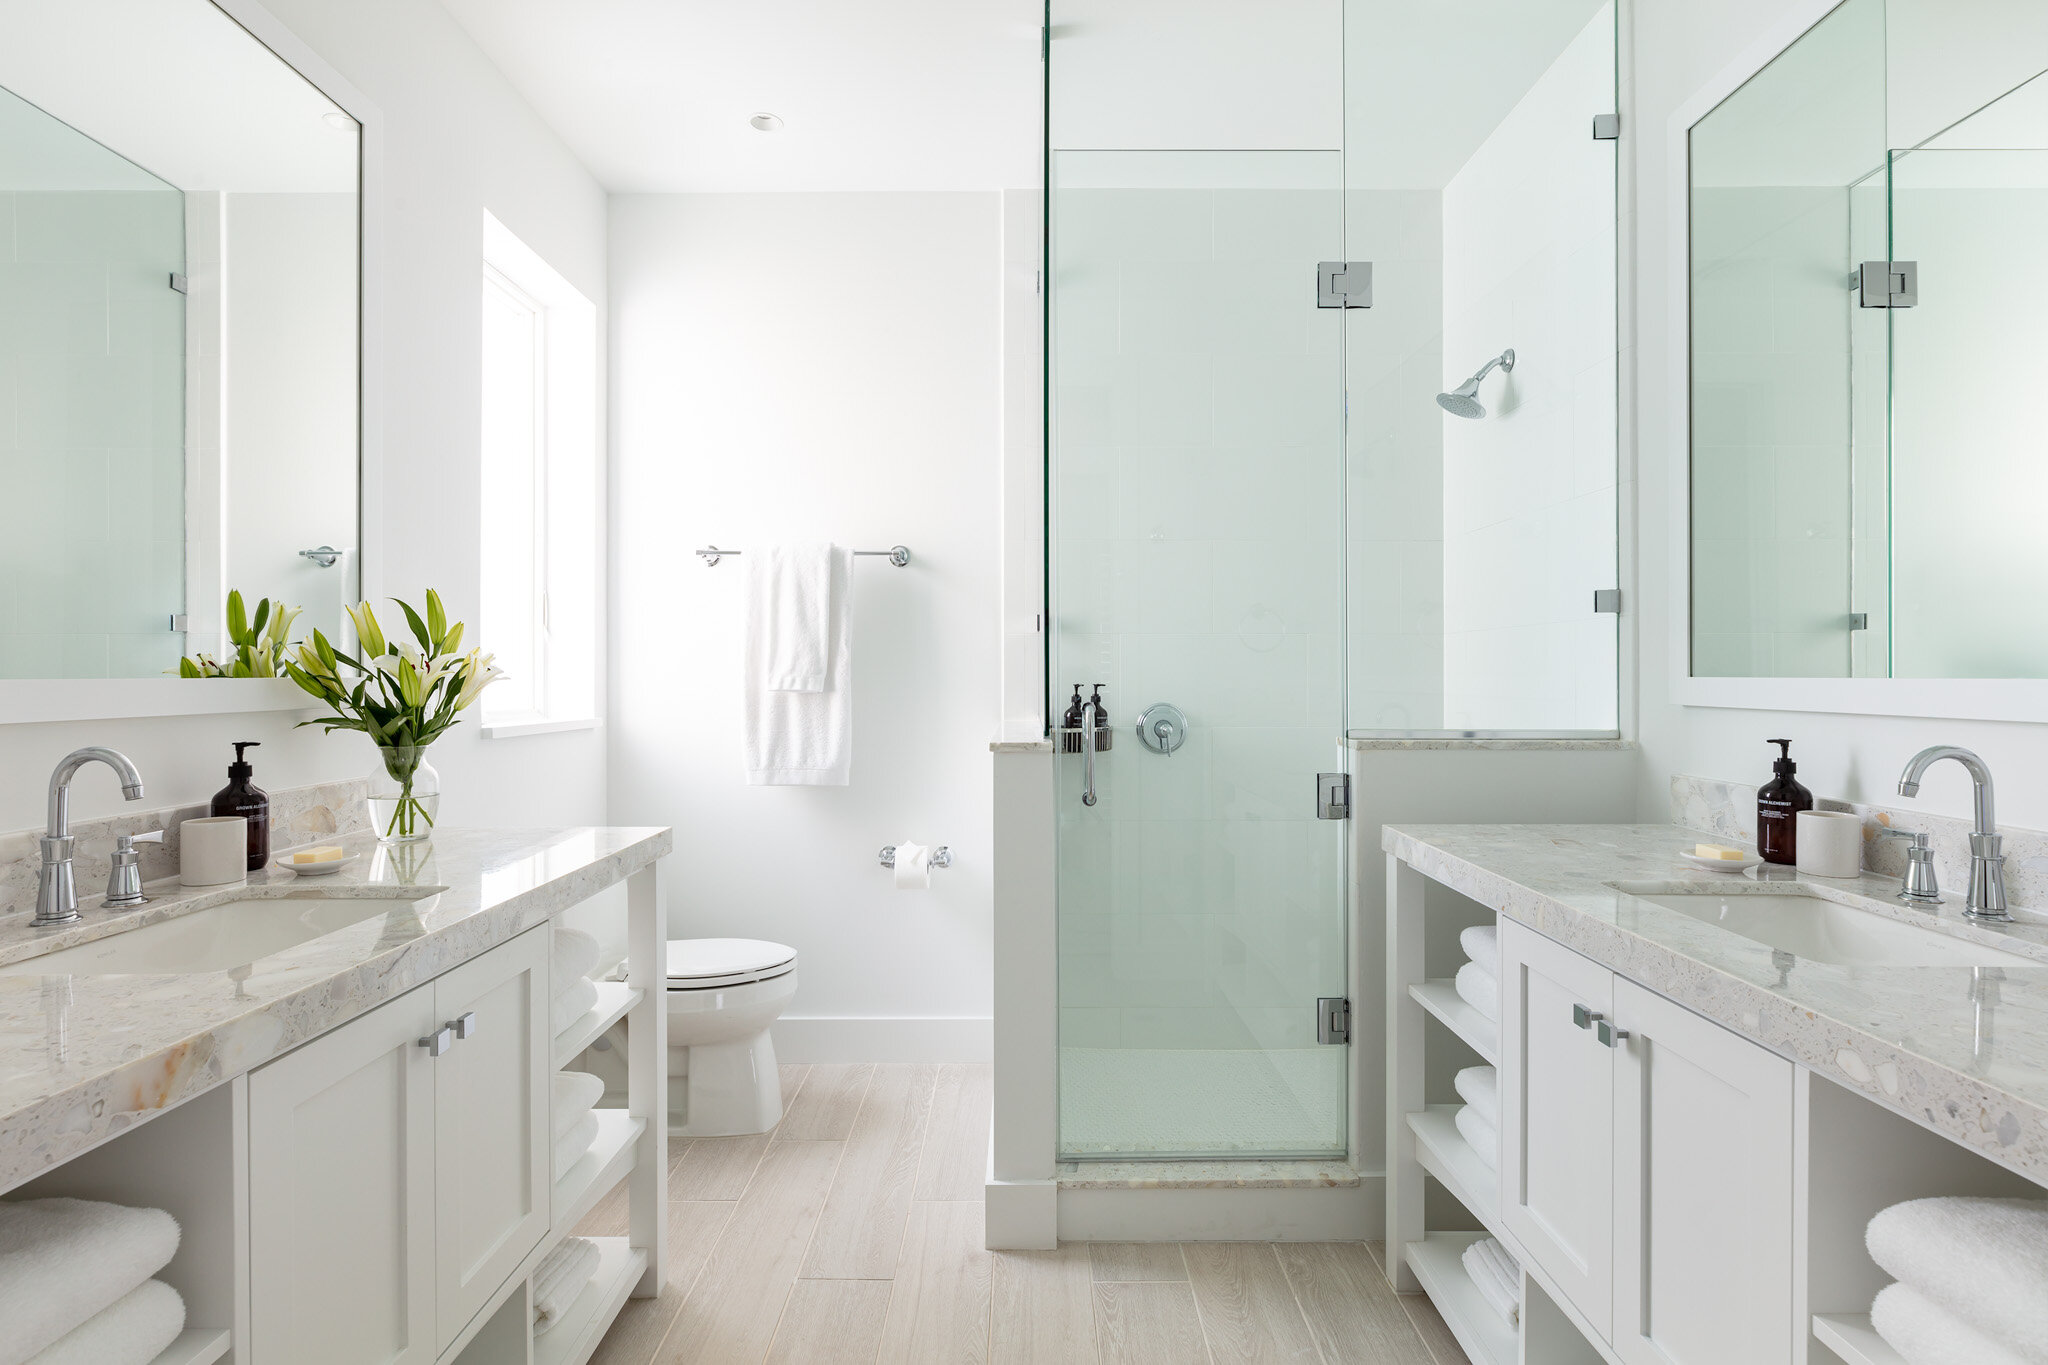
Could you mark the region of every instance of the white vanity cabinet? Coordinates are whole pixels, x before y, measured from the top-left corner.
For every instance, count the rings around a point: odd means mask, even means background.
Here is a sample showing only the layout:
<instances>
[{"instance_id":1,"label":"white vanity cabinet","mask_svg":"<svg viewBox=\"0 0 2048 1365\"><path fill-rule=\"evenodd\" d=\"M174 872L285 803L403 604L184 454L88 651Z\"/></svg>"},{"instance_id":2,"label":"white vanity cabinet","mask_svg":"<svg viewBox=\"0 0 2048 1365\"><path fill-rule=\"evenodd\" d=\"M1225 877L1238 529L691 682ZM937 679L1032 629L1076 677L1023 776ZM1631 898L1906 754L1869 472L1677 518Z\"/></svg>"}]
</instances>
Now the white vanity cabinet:
<instances>
[{"instance_id":1,"label":"white vanity cabinet","mask_svg":"<svg viewBox=\"0 0 2048 1365\"><path fill-rule=\"evenodd\" d=\"M1793 1359L1793 1064L1512 921L1502 926L1503 1006L1503 1221L1530 1260L1628 1365L1785 1365Z\"/></svg>"},{"instance_id":2,"label":"white vanity cabinet","mask_svg":"<svg viewBox=\"0 0 2048 1365\"><path fill-rule=\"evenodd\" d=\"M538 1245L548 1228L548 930L528 932L253 1072L249 1081L251 1348L252 1365L424 1365L435 1360Z\"/></svg>"}]
</instances>

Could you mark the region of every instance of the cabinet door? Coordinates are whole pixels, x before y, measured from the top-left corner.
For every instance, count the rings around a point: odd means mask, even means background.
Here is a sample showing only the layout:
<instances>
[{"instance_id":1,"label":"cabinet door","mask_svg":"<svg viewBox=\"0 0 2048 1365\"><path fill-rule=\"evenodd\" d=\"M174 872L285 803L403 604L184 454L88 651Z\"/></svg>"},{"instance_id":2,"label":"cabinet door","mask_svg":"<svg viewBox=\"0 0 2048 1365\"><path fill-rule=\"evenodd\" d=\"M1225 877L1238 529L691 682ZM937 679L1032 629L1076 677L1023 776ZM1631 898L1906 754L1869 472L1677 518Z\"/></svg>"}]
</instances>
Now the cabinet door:
<instances>
[{"instance_id":1,"label":"cabinet door","mask_svg":"<svg viewBox=\"0 0 2048 1365\"><path fill-rule=\"evenodd\" d=\"M422 987L341 1027L252 1073L249 1084L251 1359L256 1365L429 1365L437 1356L433 1254L435 1190L433 1083L436 1063L418 1041L436 1027L431 987Z\"/></svg>"},{"instance_id":2,"label":"cabinet door","mask_svg":"<svg viewBox=\"0 0 2048 1365\"><path fill-rule=\"evenodd\" d=\"M457 1025L457 1040L435 1065L437 1208L435 1220L439 1345L450 1343L546 1233L549 1214L550 1072L548 998L549 934L543 926L438 977L432 987L438 1024Z\"/></svg>"},{"instance_id":3,"label":"cabinet door","mask_svg":"<svg viewBox=\"0 0 2048 1365\"><path fill-rule=\"evenodd\" d=\"M1600 1042L1591 1024L1610 1015L1614 977L1608 970L1512 921L1504 921L1501 934L1503 1002L1501 1066L1503 1217L1508 1230L1593 1326L1605 1329L1609 1322L1612 1286L1612 1052Z\"/></svg>"},{"instance_id":4,"label":"cabinet door","mask_svg":"<svg viewBox=\"0 0 2048 1365\"><path fill-rule=\"evenodd\" d=\"M1792 1359L1792 1063L1630 982L1618 981L1615 996L1617 1023L1627 1034L1616 1046L1615 1185L1616 1237L1613 1346L1629 1365L1782 1365Z\"/></svg>"}]
</instances>

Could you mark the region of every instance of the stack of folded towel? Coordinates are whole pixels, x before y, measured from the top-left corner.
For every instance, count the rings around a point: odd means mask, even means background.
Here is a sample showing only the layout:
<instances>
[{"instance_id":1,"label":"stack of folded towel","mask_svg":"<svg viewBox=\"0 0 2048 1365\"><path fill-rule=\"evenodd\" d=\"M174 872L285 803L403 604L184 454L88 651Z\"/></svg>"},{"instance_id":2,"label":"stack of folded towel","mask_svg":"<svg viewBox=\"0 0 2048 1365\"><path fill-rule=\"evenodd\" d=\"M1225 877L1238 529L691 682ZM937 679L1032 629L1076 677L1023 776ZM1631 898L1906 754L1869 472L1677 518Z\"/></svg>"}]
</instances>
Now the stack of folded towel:
<instances>
[{"instance_id":1,"label":"stack of folded towel","mask_svg":"<svg viewBox=\"0 0 2048 1365\"><path fill-rule=\"evenodd\" d=\"M552 966L553 998L551 1035L560 1036L597 1004L598 992L588 974L596 967L600 949L597 940L589 934L557 925L553 930Z\"/></svg>"},{"instance_id":2,"label":"stack of folded towel","mask_svg":"<svg viewBox=\"0 0 2048 1365\"><path fill-rule=\"evenodd\" d=\"M169 1263L179 1246L179 1224L165 1211L68 1198L0 1202L0 1359L2 1365L148 1365L184 1331L185 1307L176 1290L151 1277Z\"/></svg>"},{"instance_id":3,"label":"stack of folded towel","mask_svg":"<svg viewBox=\"0 0 2048 1365\"><path fill-rule=\"evenodd\" d=\"M1497 1073L1492 1066L1481 1065L1460 1070L1454 1078L1455 1090L1465 1102L1453 1117L1458 1130L1489 1171L1497 1169L1499 1142L1499 1107Z\"/></svg>"},{"instance_id":4,"label":"stack of folded towel","mask_svg":"<svg viewBox=\"0 0 2048 1365\"><path fill-rule=\"evenodd\" d=\"M559 1244L541 1261L533 1276L533 1323L536 1336L546 1333L555 1326L594 1276L600 1259L596 1243L587 1238L569 1237Z\"/></svg>"},{"instance_id":5,"label":"stack of folded towel","mask_svg":"<svg viewBox=\"0 0 2048 1365\"><path fill-rule=\"evenodd\" d=\"M599 1131L594 1108L603 1093L603 1081L597 1076L580 1072L556 1072L552 1079L552 1106L553 1179L557 1181L589 1150Z\"/></svg>"},{"instance_id":6,"label":"stack of folded towel","mask_svg":"<svg viewBox=\"0 0 2048 1365\"><path fill-rule=\"evenodd\" d=\"M1466 1272L1483 1299L1512 1326L1519 1326L1520 1298L1520 1266L1496 1239L1484 1238L1467 1246L1461 1257Z\"/></svg>"},{"instance_id":7,"label":"stack of folded towel","mask_svg":"<svg viewBox=\"0 0 2048 1365\"><path fill-rule=\"evenodd\" d=\"M1470 960L1459 969L1455 978L1455 987L1459 996L1489 1020L1498 1022L1500 1005L1498 934L1495 925L1466 928L1460 935L1460 944Z\"/></svg>"},{"instance_id":8,"label":"stack of folded towel","mask_svg":"<svg viewBox=\"0 0 2048 1365\"><path fill-rule=\"evenodd\" d=\"M1883 1210L1868 1225L1865 1244L1877 1265L1900 1281L1880 1291L1871 1307L1873 1329L1911 1365L2011 1365L2048 1360L2048 1200L1955 1197L1912 1200Z\"/></svg>"}]
</instances>

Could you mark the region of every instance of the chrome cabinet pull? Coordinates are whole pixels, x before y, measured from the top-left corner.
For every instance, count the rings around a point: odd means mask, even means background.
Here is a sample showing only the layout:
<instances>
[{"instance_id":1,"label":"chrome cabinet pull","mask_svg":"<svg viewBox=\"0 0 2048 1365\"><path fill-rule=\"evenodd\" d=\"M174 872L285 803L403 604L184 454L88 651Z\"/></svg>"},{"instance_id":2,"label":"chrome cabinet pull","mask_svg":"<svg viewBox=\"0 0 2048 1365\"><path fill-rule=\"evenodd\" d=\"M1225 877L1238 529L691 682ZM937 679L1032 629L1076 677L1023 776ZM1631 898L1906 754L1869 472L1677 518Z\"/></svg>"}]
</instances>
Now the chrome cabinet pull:
<instances>
[{"instance_id":1,"label":"chrome cabinet pull","mask_svg":"<svg viewBox=\"0 0 2048 1365\"><path fill-rule=\"evenodd\" d=\"M1628 1031L1616 1028L1607 1020L1599 1020L1596 1025L1596 1036L1601 1043L1610 1048L1614 1048L1631 1036Z\"/></svg>"},{"instance_id":2,"label":"chrome cabinet pull","mask_svg":"<svg viewBox=\"0 0 2048 1365\"><path fill-rule=\"evenodd\" d=\"M437 1058L443 1055L451 1049L455 1040L454 1025L445 1024L431 1034L417 1039L417 1045L427 1051L430 1057Z\"/></svg>"},{"instance_id":3,"label":"chrome cabinet pull","mask_svg":"<svg viewBox=\"0 0 2048 1365\"><path fill-rule=\"evenodd\" d=\"M476 1029L476 1013L470 1010L455 1020L449 1022L447 1027L452 1029L457 1040L466 1040L474 1036Z\"/></svg>"},{"instance_id":4,"label":"chrome cabinet pull","mask_svg":"<svg viewBox=\"0 0 2048 1365\"><path fill-rule=\"evenodd\" d=\"M1595 1024L1604 1019L1604 1015L1581 1004L1573 1004L1573 1021L1575 1026L1583 1030L1593 1028Z\"/></svg>"}]
</instances>

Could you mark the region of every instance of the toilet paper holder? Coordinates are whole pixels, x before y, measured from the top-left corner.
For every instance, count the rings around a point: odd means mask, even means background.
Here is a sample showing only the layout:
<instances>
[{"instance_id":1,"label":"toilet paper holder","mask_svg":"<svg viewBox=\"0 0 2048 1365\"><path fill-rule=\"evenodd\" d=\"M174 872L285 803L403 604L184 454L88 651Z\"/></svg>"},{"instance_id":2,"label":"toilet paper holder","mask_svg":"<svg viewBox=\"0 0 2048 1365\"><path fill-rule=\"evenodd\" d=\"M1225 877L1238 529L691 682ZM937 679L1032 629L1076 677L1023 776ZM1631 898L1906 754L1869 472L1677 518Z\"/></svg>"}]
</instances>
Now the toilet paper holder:
<instances>
[{"instance_id":1,"label":"toilet paper holder","mask_svg":"<svg viewBox=\"0 0 2048 1365\"><path fill-rule=\"evenodd\" d=\"M929 867L944 868L952 866L952 856L947 846L937 846L931 853L928 860ZM896 845L882 847L878 856L880 866L893 869L896 861Z\"/></svg>"}]
</instances>

